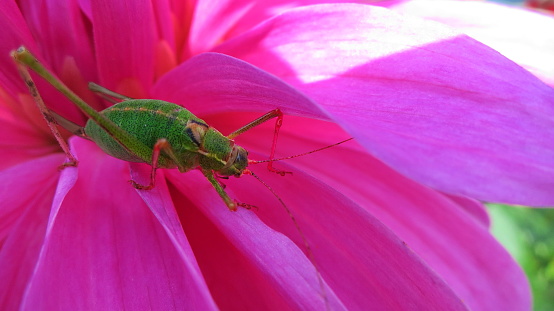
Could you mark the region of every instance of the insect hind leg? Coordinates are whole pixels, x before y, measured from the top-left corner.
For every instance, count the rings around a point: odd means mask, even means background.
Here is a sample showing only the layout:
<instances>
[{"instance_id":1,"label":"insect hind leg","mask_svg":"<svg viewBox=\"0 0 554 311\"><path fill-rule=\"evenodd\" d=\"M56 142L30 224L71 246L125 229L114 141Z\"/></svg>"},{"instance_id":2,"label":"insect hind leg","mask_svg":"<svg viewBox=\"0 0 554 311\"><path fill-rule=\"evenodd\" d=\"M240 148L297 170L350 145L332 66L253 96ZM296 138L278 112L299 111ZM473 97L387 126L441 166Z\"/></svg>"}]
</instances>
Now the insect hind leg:
<instances>
[{"instance_id":1,"label":"insect hind leg","mask_svg":"<svg viewBox=\"0 0 554 311\"><path fill-rule=\"evenodd\" d=\"M47 108L33 80L30 75L29 70L29 65L35 65L38 69L46 71L46 69L39 64L37 60L24 49L21 48L16 51L12 51L11 55L16 63L18 71L25 82L36 104L43 116L56 140L66 155L69 161L63 163L59 168L60 170L70 166L78 166L78 161L71 152L67 143L63 138L57 127L58 123L56 120L56 116ZM59 80L52 78L54 80L47 80L52 84L56 83L61 84Z\"/></svg>"}]
</instances>

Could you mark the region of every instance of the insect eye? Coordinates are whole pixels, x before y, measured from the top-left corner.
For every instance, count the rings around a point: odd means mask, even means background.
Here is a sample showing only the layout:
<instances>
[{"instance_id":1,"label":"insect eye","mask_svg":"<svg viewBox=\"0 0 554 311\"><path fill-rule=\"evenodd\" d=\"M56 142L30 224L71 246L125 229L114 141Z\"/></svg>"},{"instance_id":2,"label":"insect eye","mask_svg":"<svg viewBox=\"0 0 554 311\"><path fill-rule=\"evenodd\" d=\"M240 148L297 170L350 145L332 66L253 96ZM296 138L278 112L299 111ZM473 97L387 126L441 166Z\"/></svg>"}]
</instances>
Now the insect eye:
<instances>
[{"instance_id":1,"label":"insect eye","mask_svg":"<svg viewBox=\"0 0 554 311\"><path fill-rule=\"evenodd\" d=\"M246 168L248 161L248 157L247 159L248 152L244 149L241 147L236 146L239 150L238 151L237 156L233 164L235 167L236 168L241 171L245 168Z\"/></svg>"}]
</instances>

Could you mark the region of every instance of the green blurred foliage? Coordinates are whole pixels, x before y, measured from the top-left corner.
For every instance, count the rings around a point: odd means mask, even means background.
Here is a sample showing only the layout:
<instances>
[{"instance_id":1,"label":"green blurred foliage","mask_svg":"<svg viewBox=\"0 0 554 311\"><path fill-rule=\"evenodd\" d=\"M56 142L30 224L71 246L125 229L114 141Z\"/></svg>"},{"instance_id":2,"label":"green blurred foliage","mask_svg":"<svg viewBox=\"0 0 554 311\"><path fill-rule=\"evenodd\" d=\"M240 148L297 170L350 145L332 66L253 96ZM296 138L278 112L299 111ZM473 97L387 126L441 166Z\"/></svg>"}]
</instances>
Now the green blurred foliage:
<instances>
[{"instance_id":1,"label":"green blurred foliage","mask_svg":"<svg viewBox=\"0 0 554 311\"><path fill-rule=\"evenodd\" d=\"M492 221L492 233L507 249L522 267L529 279L533 294L534 311L549 311L554 310L554 208L530 208L509 206L505 205L489 204L488 206Z\"/></svg>"}]
</instances>

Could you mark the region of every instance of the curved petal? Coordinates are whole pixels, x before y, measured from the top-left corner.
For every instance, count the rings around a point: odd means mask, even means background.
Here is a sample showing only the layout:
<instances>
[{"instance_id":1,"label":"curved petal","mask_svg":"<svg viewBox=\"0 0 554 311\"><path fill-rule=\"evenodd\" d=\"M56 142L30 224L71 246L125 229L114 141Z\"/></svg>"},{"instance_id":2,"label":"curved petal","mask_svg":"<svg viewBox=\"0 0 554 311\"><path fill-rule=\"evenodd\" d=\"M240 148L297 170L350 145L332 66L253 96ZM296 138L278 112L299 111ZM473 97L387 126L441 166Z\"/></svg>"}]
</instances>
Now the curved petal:
<instances>
[{"instance_id":1,"label":"curved petal","mask_svg":"<svg viewBox=\"0 0 554 311\"><path fill-rule=\"evenodd\" d=\"M186 237L184 236L182 227L180 223L166 183L162 173L158 171L155 188L148 191L137 191L141 197L148 206L167 234L170 240L173 244L181 259L187 266L189 273L188 277L193 278L195 284L198 284L198 291L188 294L197 296L201 295L207 308L217 309L204 282L204 280ZM150 177L151 166L141 164L131 163L131 173L132 179L140 184L146 184L151 180L143 178L146 176Z\"/></svg>"},{"instance_id":2,"label":"curved petal","mask_svg":"<svg viewBox=\"0 0 554 311\"><path fill-rule=\"evenodd\" d=\"M290 182L294 184L299 172L308 174L351 199L389 227L435 271L442 277L471 310L489 310L494 309L529 310L531 302L528 283L525 276L517 264L488 231L483 222L482 206L478 208L477 203L464 199L448 197L408 179L367 154L353 142L348 143L306 156L288 160L287 164L292 164L293 175L283 178L270 176L266 181L273 187L275 182ZM277 150L280 156L298 154L337 142L347 136L335 124L303 118L285 116L281 130ZM268 154L273 132L272 127L259 127L235 140L252 153ZM214 124L220 124L223 131L237 127L246 122L253 116L235 114L207 119ZM291 193L309 197L311 192L302 186L300 191L292 185L287 190L278 191L280 195ZM266 170L263 166L250 167L258 174ZM285 164L279 161L275 166L282 169ZM339 230L349 224L343 224L335 230ZM316 212L325 215L325 210ZM286 202L296 202L298 198ZM314 202L314 206L322 206ZM344 208L337 205L336 209Z\"/></svg>"},{"instance_id":3,"label":"curved petal","mask_svg":"<svg viewBox=\"0 0 554 311\"><path fill-rule=\"evenodd\" d=\"M476 200L466 197L462 197L444 194L446 196L461 208L463 209L476 220L480 223L486 228L490 229L491 224L491 220L488 212L484 204Z\"/></svg>"},{"instance_id":4,"label":"curved petal","mask_svg":"<svg viewBox=\"0 0 554 311\"><path fill-rule=\"evenodd\" d=\"M58 166L64 159L59 155L52 155L23 163L6 170L0 171L0 178L4 181L9 181L10 185L0 188L0 199L2 203L0 209L0 267L0 308L4 310L16 310L20 304L26 286L31 276L43 242L49 212L54 194Z\"/></svg>"},{"instance_id":5,"label":"curved petal","mask_svg":"<svg viewBox=\"0 0 554 311\"><path fill-rule=\"evenodd\" d=\"M225 55L217 53L204 53L194 57L183 63L159 79L151 92L154 97L182 105L197 115L203 115L229 111L251 110L265 111L280 107L287 107L288 112L322 118L326 117L311 100L281 80L241 60Z\"/></svg>"},{"instance_id":6,"label":"curved petal","mask_svg":"<svg viewBox=\"0 0 554 311\"><path fill-rule=\"evenodd\" d=\"M271 186L292 211L307 239L324 281L330 286L327 292L331 307L335 307L334 294L347 309L363 309L370 305L376 309L392 309L406 307L432 309L447 305L454 309L465 309L463 303L451 292L450 288L418 259L407 246L376 219L333 189L300 172L295 173L294 178L281 178L261 170L255 171L262 179L270 181ZM225 181L230 195L240 201L259 206L259 211L255 213L270 227L286 235L289 240L280 238L270 231L254 217L252 211L239 210L236 214L230 214L209 183L197 181L201 175L170 173L171 181L190 201L205 202L200 211L218 228L221 233L248 261L250 269L265 271L265 282L271 282L271 287L282 293L276 297L271 294L257 299L266 299L265 304L281 306L283 298L290 302L292 309L321 309L321 302L317 305L311 304L321 300L314 271L305 255L290 250L290 239L304 249L304 245L294 224L275 197L253 178L230 179ZM250 279L252 270L234 272L248 278L246 282L256 287L247 291L256 293L257 283ZM215 264L204 270L207 275L220 272L228 273L230 269L219 268ZM212 256L220 261L227 254L211 251ZM215 295L224 289L220 286L212 289ZM236 289L226 288L226 296ZM220 275L219 279L224 280L226 276ZM312 285L304 284L308 279ZM299 279L298 273L305 275Z\"/></svg>"},{"instance_id":7,"label":"curved petal","mask_svg":"<svg viewBox=\"0 0 554 311\"><path fill-rule=\"evenodd\" d=\"M91 1L92 22L98 71L101 85L120 93L135 98L145 98L153 80L154 74L154 58L156 30L152 5L150 1Z\"/></svg>"},{"instance_id":8,"label":"curved petal","mask_svg":"<svg viewBox=\"0 0 554 311\"><path fill-rule=\"evenodd\" d=\"M397 3L389 8L396 11L440 22L455 28L488 45L522 66L550 85L554 87L554 60L551 56L554 52L554 32L542 30L547 29L554 29L554 18L550 15L542 14L536 11L531 11L484 1L441 1L413 0Z\"/></svg>"},{"instance_id":9,"label":"curved petal","mask_svg":"<svg viewBox=\"0 0 554 311\"><path fill-rule=\"evenodd\" d=\"M490 201L498 201L531 205L554 205L554 181L551 177L554 172L554 150L550 142L554 141L554 118L554 91L529 73L484 45L433 22L398 15L383 8L352 4L312 6L293 10L266 22L256 29L225 44L216 50L245 60L282 78L308 95L373 154L407 176L445 192Z\"/></svg>"},{"instance_id":10,"label":"curved petal","mask_svg":"<svg viewBox=\"0 0 554 311\"><path fill-rule=\"evenodd\" d=\"M248 30L263 21L271 17L282 13L291 8L308 5L322 3L361 2L363 3L368 1L328 0L302 0L298 1L284 0L268 0L264 1L246 0L200 0L196 3L189 41L190 46L193 54L207 51L220 42L236 36Z\"/></svg>"},{"instance_id":11,"label":"curved petal","mask_svg":"<svg viewBox=\"0 0 554 311\"><path fill-rule=\"evenodd\" d=\"M301 250L279 233L272 230L252 214L244 211L231 213L202 175L191 172L183 175L173 171L168 174L177 191L173 197L179 202L183 202L181 210L183 227L189 237L211 291L220 308L232 310L291 309L316 310L325 308L325 295L332 309L341 310L345 309L327 286L324 295L318 283L316 271ZM185 202L197 202L192 204Z\"/></svg>"},{"instance_id":12,"label":"curved petal","mask_svg":"<svg viewBox=\"0 0 554 311\"><path fill-rule=\"evenodd\" d=\"M126 163L107 156L91 143L83 140L77 140L71 145L80 159L79 172L81 176L66 197L56 217L49 222L50 232L46 239L37 266L26 293L22 309L37 310L63 309L68 310L112 309L146 309L161 310L214 309L213 302L205 297L205 285L193 276L196 272L190 270L191 265L184 262L158 221L127 181L129 177L129 170ZM188 258L192 264L195 258Z\"/></svg>"}]
</instances>

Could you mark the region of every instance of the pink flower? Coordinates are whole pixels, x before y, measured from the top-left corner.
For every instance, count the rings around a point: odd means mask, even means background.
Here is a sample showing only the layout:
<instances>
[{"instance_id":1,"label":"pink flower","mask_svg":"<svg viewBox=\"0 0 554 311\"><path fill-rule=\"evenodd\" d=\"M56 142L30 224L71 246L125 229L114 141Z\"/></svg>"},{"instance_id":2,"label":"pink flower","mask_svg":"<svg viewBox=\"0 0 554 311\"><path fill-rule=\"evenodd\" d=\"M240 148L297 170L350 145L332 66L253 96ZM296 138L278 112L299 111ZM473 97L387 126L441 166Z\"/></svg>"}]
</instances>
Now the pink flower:
<instances>
[{"instance_id":1,"label":"pink flower","mask_svg":"<svg viewBox=\"0 0 554 311\"><path fill-rule=\"evenodd\" d=\"M276 309L367 309L529 309L529 289L522 271L487 231L488 218L481 204L473 199L532 205L552 205L554 90L490 48L439 24L396 14L388 10L360 4L331 4L293 8L292 2L190 2L95 2L35 4L0 2L0 63L0 104L2 123L0 213L0 304L4 310L99 309ZM79 159L79 168L56 169L65 159L47 129L8 56L10 50L24 44L73 89L99 110L107 105L86 90L86 81L92 81L130 96L158 98L181 104L226 134L265 112L280 107L286 114L277 151L283 155L301 153L353 136L357 141L278 165L295 173L284 178L268 172L262 167L252 167L282 198L295 215L309 243L324 284L322 291L314 268L294 224L270 192L252 178L229 179L226 189L233 198L259 206L259 210L230 213L201 173L159 170L155 189L139 192L126 182L131 177L140 182L147 178L149 165L127 163L105 155L93 143L74 137L69 139L72 151ZM236 139L255 159L267 158L273 131L267 124ZM68 118L84 124L84 117L46 83L37 79L38 86L49 107Z\"/></svg>"}]
</instances>

